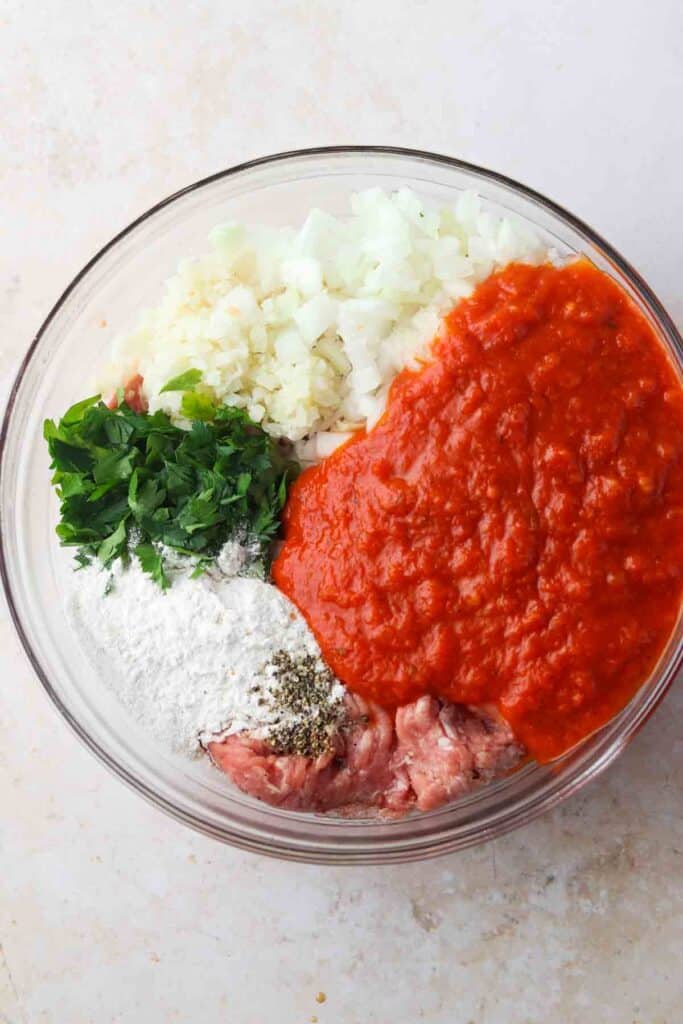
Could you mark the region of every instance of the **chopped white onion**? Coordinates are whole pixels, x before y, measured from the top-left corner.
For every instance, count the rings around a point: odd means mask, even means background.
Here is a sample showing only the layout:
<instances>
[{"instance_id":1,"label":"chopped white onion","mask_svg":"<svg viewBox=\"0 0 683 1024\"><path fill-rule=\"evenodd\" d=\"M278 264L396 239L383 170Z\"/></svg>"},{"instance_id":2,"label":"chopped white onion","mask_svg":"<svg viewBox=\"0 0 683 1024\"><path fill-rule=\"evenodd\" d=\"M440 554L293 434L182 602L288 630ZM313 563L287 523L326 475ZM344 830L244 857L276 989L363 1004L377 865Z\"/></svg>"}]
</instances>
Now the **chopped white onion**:
<instances>
[{"instance_id":1,"label":"chopped white onion","mask_svg":"<svg viewBox=\"0 0 683 1024\"><path fill-rule=\"evenodd\" d=\"M354 429L375 424L383 412L391 379L405 366L415 366L426 357L445 311L492 271L514 260L539 263L552 257L527 224L492 214L474 193L462 192L454 207L431 211L408 188L389 194L376 187L351 196L351 216L338 219L321 210L312 210L299 230L227 223L210 232L210 252L196 260L182 260L158 307L143 313L135 330L115 342L113 360L100 380L103 392L113 390L127 372L140 372L151 410L162 408L177 416L180 400L176 392L159 393L168 379L192 367L202 370L204 382L222 402L244 408L273 435L297 441L307 460L325 458Z\"/></svg>"}]
</instances>

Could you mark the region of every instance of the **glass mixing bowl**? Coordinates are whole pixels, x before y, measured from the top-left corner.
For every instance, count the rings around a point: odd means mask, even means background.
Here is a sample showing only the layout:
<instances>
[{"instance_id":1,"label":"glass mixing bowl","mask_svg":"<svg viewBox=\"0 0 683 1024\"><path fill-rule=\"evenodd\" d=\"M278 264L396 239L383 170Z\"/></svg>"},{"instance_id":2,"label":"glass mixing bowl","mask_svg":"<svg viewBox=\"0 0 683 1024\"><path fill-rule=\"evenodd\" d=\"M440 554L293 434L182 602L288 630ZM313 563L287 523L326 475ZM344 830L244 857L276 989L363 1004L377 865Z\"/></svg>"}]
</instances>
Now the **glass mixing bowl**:
<instances>
[{"instance_id":1,"label":"glass mixing bowl","mask_svg":"<svg viewBox=\"0 0 683 1024\"><path fill-rule=\"evenodd\" d=\"M582 252L617 280L651 322L681 376L683 341L658 299L628 263L586 225L540 195L496 173L430 153L376 147L343 147L287 153L250 162L203 180L166 199L131 224L94 257L64 292L30 346L10 395L1 435L0 515L1 534L0 566L11 613L28 656L50 699L81 740L126 783L179 820L208 835L243 848L292 860L346 863L390 863L432 856L478 843L518 827L577 791L612 762L662 699L683 656L681 619L650 679L617 717L574 750L550 765L527 764L524 768L439 810L393 821L349 820L275 810L240 793L208 763L180 761L154 745L99 682L71 630L63 608L61 590L70 554L59 548L54 533L58 505L49 485L48 455L42 437L42 419L57 416L86 393L90 368L103 358L114 334L131 326L140 308L152 303L180 258L203 252L210 228L229 219L281 224L298 224L313 205L343 213L350 192L371 186L412 188L430 204L452 203L462 189L476 189L494 210L511 212L528 220L561 255Z\"/></svg>"}]
</instances>

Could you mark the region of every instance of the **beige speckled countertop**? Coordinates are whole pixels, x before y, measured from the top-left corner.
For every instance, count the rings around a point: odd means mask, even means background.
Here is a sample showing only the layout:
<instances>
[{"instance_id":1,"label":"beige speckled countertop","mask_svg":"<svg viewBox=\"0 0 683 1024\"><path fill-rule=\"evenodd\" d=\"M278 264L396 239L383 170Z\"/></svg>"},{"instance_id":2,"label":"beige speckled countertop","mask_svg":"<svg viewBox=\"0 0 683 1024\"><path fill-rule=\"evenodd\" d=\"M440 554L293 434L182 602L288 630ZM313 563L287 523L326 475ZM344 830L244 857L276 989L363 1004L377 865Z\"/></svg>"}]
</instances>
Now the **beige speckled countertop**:
<instances>
[{"instance_id":1,"label":"beige speckled countertop","mask_svg":"<svg viewBox=\"0 0 683 1024\"><path fill-rule=\"evenodd\" d=\"M20 649L3 605L0 609L0 1020L5 1024L146 1024L201 1021L207 1024L418 1024L678 1024L683 1018L682 866L683 694L679 686L615 767L560 809L524 830L484 847L424 865L346 870L288 865L246 855L192 834L126 790L84 751L50 708ZM250 3L48 0L27 4L9 0L0 9L0 177L2 182L0 394L3 398L21 354L59 292L95 249L146 207L186 183L251 156L308 145L366 141L432 148L497 168L545 192L594 224L645 274L678 322L683 325L681 137L683 13L677 0L590 4L456 0L254 0Z\"/></svg>"}]
</instances>

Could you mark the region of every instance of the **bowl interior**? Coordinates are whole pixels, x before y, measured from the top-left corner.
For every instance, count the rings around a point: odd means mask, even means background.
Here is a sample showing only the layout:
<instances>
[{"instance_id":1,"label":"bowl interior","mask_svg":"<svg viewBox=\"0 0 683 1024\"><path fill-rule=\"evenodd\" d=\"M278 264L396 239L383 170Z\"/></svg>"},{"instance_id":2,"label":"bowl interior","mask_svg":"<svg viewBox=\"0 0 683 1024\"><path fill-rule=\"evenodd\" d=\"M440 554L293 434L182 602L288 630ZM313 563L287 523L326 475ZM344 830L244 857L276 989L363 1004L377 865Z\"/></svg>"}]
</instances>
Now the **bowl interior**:
<instances>
[{"instance_id":1,"label":"bowl interior","mask_svg":"<svg viewBox=\"0 0 683 1024\"><path fill-rule=\"evenodd\" d=\"M68 722L98 756L132 786L177 817L207 833L241 846L294 859L342 862L404 860L469 845L514 827L571 793L610 762L652 710L668 686L681 657L681 622L652 677L626 709L602 730L550 767L530 764L508 778L473 793L447 808L397 821L347 820L277 811L241 794L203 760L189 762L172 757L143 734L97 677L69 625L63 605L63 586L71 555L58 547L54 534L58 503L48 487L49 465L42 433L43 418L59 416L72 402L91 392L92 369L106 358L113 336L131 327L141 309L153 303L180 259L205 251L208 231L219 222L241 220L279 225L300 223L313 205L344 213L351 191L376 186L389 190L408 185L430 204L452 203L463 189L476 189L494 211L511 213L531 221L546 241L563 255L583 252L619 280L648 317L681 374L681 339L656 299L623 260L583 225L534 194L485 171L424 154L393 151L341 150L285 155L238 168L194 186L156 207L119 236L86 267L52 311L24 363L10 400L4 428L0 498L3 576L16 626L43 685Z\"/></svg>"}]
</instances>

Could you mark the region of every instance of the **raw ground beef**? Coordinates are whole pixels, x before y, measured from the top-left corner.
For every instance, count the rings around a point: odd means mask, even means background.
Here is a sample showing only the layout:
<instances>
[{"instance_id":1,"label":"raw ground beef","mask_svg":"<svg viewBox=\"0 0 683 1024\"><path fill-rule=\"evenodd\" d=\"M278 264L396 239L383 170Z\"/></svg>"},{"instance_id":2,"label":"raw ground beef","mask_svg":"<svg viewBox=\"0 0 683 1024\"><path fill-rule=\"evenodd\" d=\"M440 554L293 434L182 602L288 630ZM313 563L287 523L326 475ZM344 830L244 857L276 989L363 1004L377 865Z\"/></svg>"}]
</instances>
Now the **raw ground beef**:
<instances>
[{"instance_id":1,"label":"raw ground beef","mask_svg":"<svg viewBox=\"0 0 683 1024\"><path fill-rule=\"evenodd\" d=\"M354 696L347 697L350 725L336 737L333 750L317 758L274 754L266 742L242 733L208 745L209 753L216 764L243 791L275 806L302 811L335 811L345 814L381 813L398 816L413 809L432 810L460 796L475 785L489 781L516 766L525 751L516 741L508 725L498 715L424 696L398 710L395 715Z\"/></svg>"}]
</instances>

